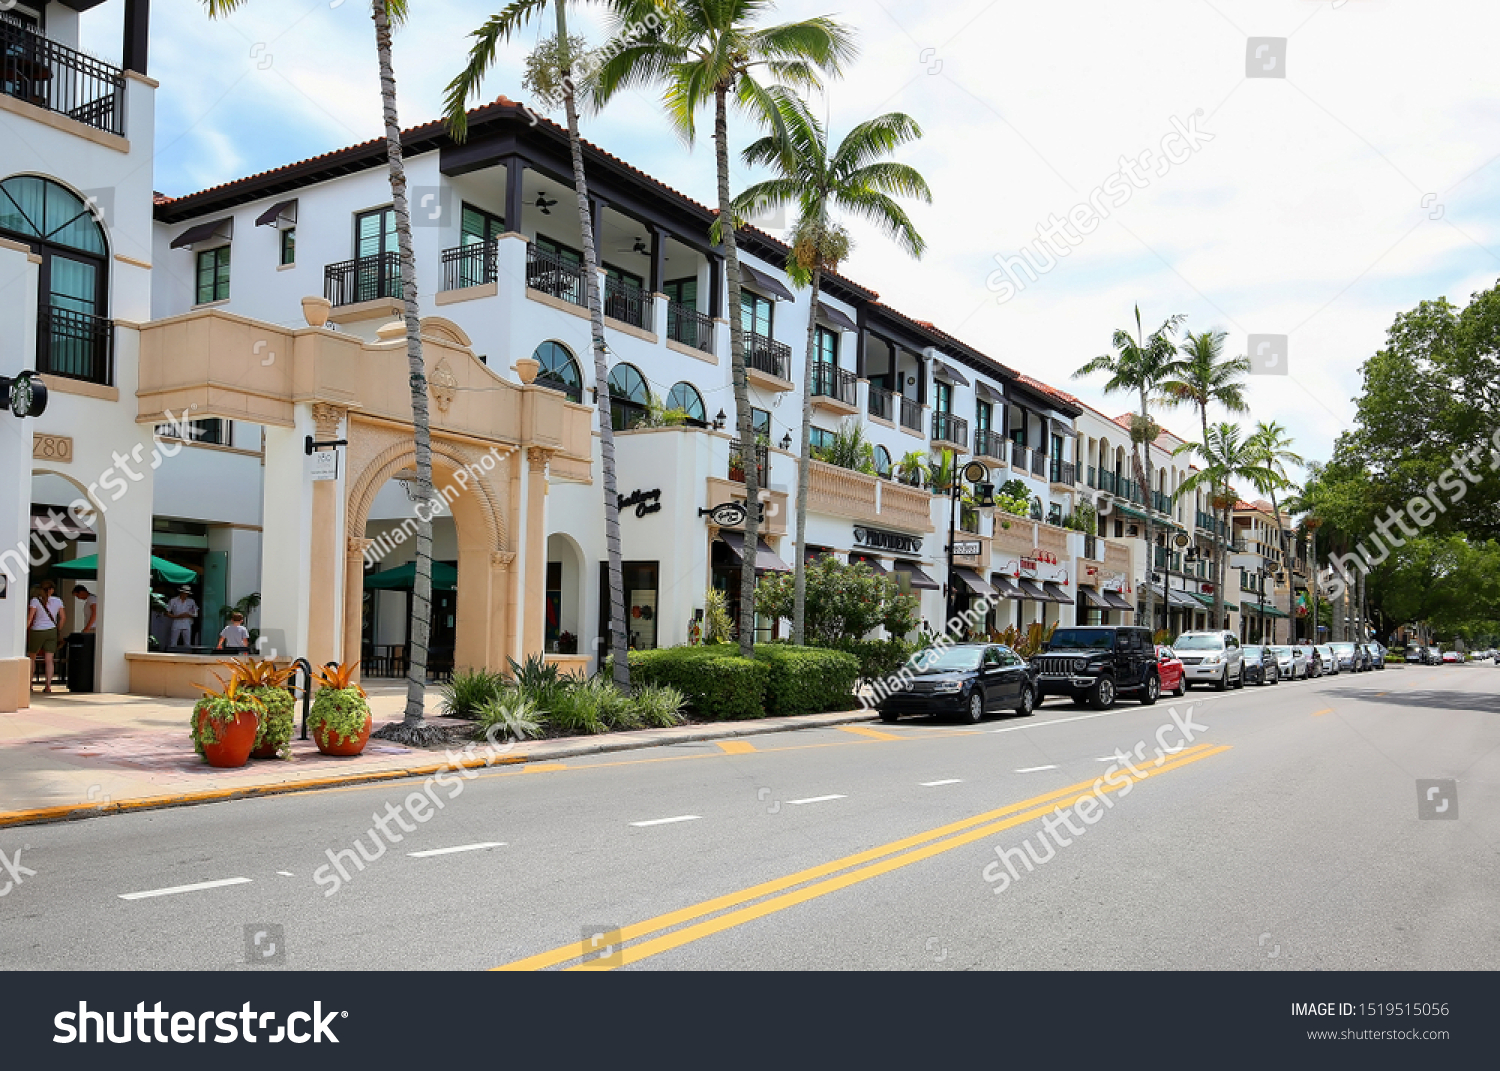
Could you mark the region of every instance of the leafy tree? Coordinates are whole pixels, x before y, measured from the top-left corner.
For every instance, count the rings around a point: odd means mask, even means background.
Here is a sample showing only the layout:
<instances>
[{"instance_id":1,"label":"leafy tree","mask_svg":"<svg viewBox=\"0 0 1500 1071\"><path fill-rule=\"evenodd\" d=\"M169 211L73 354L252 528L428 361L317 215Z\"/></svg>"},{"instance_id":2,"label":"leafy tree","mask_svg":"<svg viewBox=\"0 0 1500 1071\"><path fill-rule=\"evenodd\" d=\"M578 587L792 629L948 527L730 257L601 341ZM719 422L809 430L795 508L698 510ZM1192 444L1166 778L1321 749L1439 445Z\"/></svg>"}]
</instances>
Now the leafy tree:
<instances>
[{"instance_id":1,"label":"leafy tree","mask_svg":"<svg viewBox=\"0 0 1500 1071\"><path fill-rule=\"evenodd\" d=\"M830 643L843 639L857 639L879 627L885 627L894 636L902 636L914 629L918 622L918 609L915 597L901 594L896 581L889 576L877 573L864 563L847 564L830 555L820 555L808 564L806 572L806 625L808 642ZM755 612L776 619L789 619L795 601L795 584L791 574L774 573L761 576L755 591Z\"/></svg>"},{"instance_id":2,"label":"leafy tree","mask_svg":"<svg viewBox=\"0 0 1500 1071\"><path fill-rule=\"evenodd\" d=\"M1233 481L1243 478L1258 486L1271 479L1271 473L1261 464L1258 456L1249 449L1238 426L1225 422L1209 426L1205 443L1185 442L1174 453L1196 457L1203 466L1185 478L1181 486L1181 492L1192 493L1205 488L1214 496L1213 506L1216 516L1221 516L1227 531L1235 500ZM1225 579L1227 575L1227 541L1216 537L1213 628L1221 628L1225 619Z\"/></svg>"}]
</instances>

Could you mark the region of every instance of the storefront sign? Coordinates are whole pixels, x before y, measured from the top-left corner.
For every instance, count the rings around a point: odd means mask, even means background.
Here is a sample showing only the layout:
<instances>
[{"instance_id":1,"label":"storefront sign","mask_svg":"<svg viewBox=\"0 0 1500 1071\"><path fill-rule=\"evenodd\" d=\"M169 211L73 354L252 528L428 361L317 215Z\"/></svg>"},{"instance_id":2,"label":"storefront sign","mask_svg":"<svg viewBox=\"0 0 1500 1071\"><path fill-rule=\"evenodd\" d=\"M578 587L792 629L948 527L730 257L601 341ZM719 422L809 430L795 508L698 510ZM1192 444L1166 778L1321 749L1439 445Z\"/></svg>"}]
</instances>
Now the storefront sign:
<instances>
[{"instance_id":1,"label":"storefront sign","mask_svg":"<svg viewBox=\"0 0 1500 1071\"><path fill-rule=\"evenodd\" d=\"M853 529L855 545L871 549L890 551L911 556L920 556L922 552L922 538L858 526ZM979 551L977 543L973 543L974 549L971 555L977 555ZM956 554L963 553L955 549Z\"/></svg>"},{"instance_id":2,"label":"storefront sign","mask_svg":"<svg viewBox=\"0 0 1500 1071\"><path fill-rule=\"evenodd\" d=\"M977 540L971 541L955 541L953 545L953 554L958 557L977 557L981 552L981 542Z\"/></svg>"},{"instance_id":3,"label":"storefront sign","mask_svg":"<svg viewBox=\"0 0 1500 1071\"><path fill-rule=\"evenodd\" d=\"M338 479L338 451L333 449L315 451L312 455L310 470L312 481L332 481Z\"/></svg>"},{"instance_id":4,"label":"storefront sign","mask_svg":"<svg viewBox=\"0 0 1500 1071\"><path fill-rule=\"evenodd\" d=\"M709 515L711 523L720 528L733 528L741 526L747 518L748 512L744 504L736 501L718 505L709 509L699 509L699 515Z\"/></svg>"},{"instance_id":5,"label":"storefront sign","mask_svg":"<svg viewBox=\"0 0 1500 1071\"><path fill-rule=\"evenodd\" d=\"M648 491L636 490L628 496L624 495L617 496L618 509L623 510L629 507L635 507L635 515L639 518L662 510L660 488Z\"/></svg>"},{"instance_id":6,"label":"storefront sign","mask_svg":"<svg viewBox=\"0 0 1500 1071\"><path fill-rule=\"evenodd\" d=\"M0 401L18 418L41 416L47 410L48 392L44 382L35 372L25 371L14 378L0 377Z\"/></svg>"}]
</instances>

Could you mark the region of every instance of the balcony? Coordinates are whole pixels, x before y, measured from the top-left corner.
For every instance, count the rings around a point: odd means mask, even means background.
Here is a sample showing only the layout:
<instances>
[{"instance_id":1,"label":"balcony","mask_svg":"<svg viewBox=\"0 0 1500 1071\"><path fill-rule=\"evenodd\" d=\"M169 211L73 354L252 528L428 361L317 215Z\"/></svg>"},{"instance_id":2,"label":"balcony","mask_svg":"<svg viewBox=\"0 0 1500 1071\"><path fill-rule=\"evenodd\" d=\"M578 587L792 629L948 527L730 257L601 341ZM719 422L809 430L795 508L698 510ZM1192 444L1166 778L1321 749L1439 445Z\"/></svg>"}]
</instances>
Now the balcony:
<instances>
[{"instance_id":1,"label":"balcony","mask_svg":"<svg viewBox=\"0 0 1500 1071\"><path fill-rule=\"evenodd\" d=\"M1076 467L1073 463L1054 458L1050 462L1050 480L1052 484L1064 485L1070 487L1074 486L1076 482Z\"/></svg>"},{"instance_id":2,"label":"balcony","mask_svg":"<svg viewBox=\"0 0 1500 1071\"><path fill-rule=\"evenodd\" d=\"M960 452L968 452L968 423L948 412L936 411L932 414L932 424L931 437L933 447L950 449Z\"/></svg>"},{"instance_id":3,"label":"balcony","mask_svg":"<svg viewBox=\"0 0 1500 1071\"><path fill-rule=\"evenodd\" d=\"M497 242L491 241L471 244L443 251L441 256L443 269L443 290L456 290L497 282Z\"/></svg>"},{"instance_id":4,"label":"balcony","mask_svg":"<svg viewBox=\"0 0 1500 1071\"><path fill-rule=\"evenodd\" d=\"M712 317L674 301L669 301L667 313L667 332L668 338L690 348L709 354L713 354L714 324Z\"/></svg>"},{"instance_id":5,"label":"balcony","mask_svg":"<svg viewBox=\"0 0 1500 1071\"><path fill-rule=\"evenodd\" d=\"M399 255L393 251L328 265L325 269L325 297L335 308L381 299L399 300L402 296L402 287Z\"/></svg>"},{"instance_id":6,"label":"balcony","mask_svg":"<svg viewBox=\"0 0 1500 1071\"><path fill-rule=\"evenodd\" d=\"M894 406L894 396L892 392L872 385L868 389L867 411L870 416L882 420L893 423L895 419Z\"/></svg>"},{"instance_id":7,"label":"balcony","mask_svg":"<svg viewBox=\"0 0 1500 1071\"><path fill-rule=\"evenodd\" d=\"M791 391L794 387L790 380L790 347L786 344L753 332L746 332L743 338L747 376L752 383L772 391L783 392Z\"/></svg>"},{"instance_id":8,"label":"balcony","mask_svg":"<svg viewBox=\"0 0 1500 1071\"><path fill-rule=\"evenodd\" d=\"M852 415L857 413L857 379L854 373L840 368L826 361L816 361L813 366L813 375L810 389L813 406L841 415Z\"/></svg>"},{"instance_id":9,"label":"balcony","mask_svg":"<svg viewBox=\"0 0 1500 1071\"><path fill-rule=\"evenodd\" d=\"M973 452L975 456L993 460L1004 463L1006 459L1006 441L1000 433L988 428L980 428L975 431Z\"/></svg>"},{"instance_id":10,"label":"balcony","mask_svg":"<svg viewBox=\"0 0 1500 1071\"><path fill-rule=\"evenodd\" d=\"M730 481L742 484L746 482L746 466L745 453L742 448L740 440L732 440L729 445L729 456L727 477ZM758 474L758 487L765 488L768 475L768 448L765 443L755 445L755 461Z\"/></svg>"},{"instance_id":11,"label":"balcony","mask_svg":"<svg viewBox=\"0 0 1500 1071\"><path fill-rule=\"evenodd\" d=\"M112 385L112 321L89 314L52 306L43 306L38 313L38 347L36 367L40 373L105 385Z\"/></svg>"},{"instance_id":12,"label":"balcony","mask_svg":"<svg viewBox=\"0 0 1500 1071\"><path fill-rule=\"evenodd\" d=\"M124 74L121 70L54 41L17 23L0 20L0 93L68 117L89 127L120 136L124 135Z\"/></svg>"},{"instance_id":13,"label":"balcony","mask_svg":"<svg viewBox=\"0 0 1500 1071\"><path fill-rule=\"evenodd\" d=\"M1034 449L1031 454L1031 471L1032 475L1043 479L1047 478L1049 458L1040 450Z\"/></svg>"},{"instance_id":14,"label":"balcony","mask_svg":"<svg viewBox=\"0 0 1500 1071\"><path fill-rule=\"evenodd\" d=\"M584 269L581 265L540 249L534 244L529 244L527 252L526 279L526 288L582 308L587 308L587 290L585 284Z\"/></svg>"},{"instance_id":15,"label":"balcony","mask_svg":"<svg viewBox=\"0 0 1500 1071\"><path fill-rule=\"evenodd\" d=\"M647 309L651 306L651 300L640 286L611 277L605 278L603 315L615 320L644 330L648 329Z\"/></svg>"},{"instance_id":16,"label":"balcony","mask_svg":"<svg viewBox=\"0 0 1500 1071\"><path fill-rule=\"evenodd\" d=\"M1171 498L1166 493L1159 491L1152 491L1152 505L1155 510L1164 514L1171 514Z\"/></svg>"},{"instance_id":17,"label":"balcony","mask_svg":"<svg viewBox=\"0 0 1500 1071\"><path fill-rule=\"evenodd\" d=\"M922 412L923 406L916 400L901 394L900 399L900 423L901 427L920 434L922 430Z\"/></svg>"},{"instance_id":18,"label":"balcony","mask_svg":"<svg viewBox=\"0 0 1500 1071\"><path fill-rule=\"evenodd\" d=\"M905 532L930 532L934 529L931 517L933 497L929 491L878 478L811 459L808 471L809 483L808 512L835 516Z\"/></svg>"}]
</instances>

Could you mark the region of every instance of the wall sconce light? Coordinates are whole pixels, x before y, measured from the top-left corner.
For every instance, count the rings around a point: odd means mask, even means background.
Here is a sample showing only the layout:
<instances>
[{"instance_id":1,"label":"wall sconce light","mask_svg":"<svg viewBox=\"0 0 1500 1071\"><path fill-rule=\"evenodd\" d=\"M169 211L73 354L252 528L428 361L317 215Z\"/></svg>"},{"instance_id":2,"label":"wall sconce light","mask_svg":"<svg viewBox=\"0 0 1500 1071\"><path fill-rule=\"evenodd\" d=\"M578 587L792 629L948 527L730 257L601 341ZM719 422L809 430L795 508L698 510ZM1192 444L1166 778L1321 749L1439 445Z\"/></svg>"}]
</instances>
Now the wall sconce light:
<instances>
[{"instance_id":1,"label":"wall sconce light","mask_svg":"<svg viewBox=\"0 0 1500 1071\"><path fill-rule=\"evenodd\" d=\"M792 440L790 433L788 431L784 436L780 444L782 451L789 451L791 446Z\"/></svg>"},{"instance_id":2,"label":"wall sconce light","mask_svg":"<svg viewBox=\"0 0 1500 1071\"><path fill-rule=\"evenodd\" d=\"M727 421L726 415L722 408L718 412L713 423L715 430L723 430Z\"/></svg>"}]
</instances>

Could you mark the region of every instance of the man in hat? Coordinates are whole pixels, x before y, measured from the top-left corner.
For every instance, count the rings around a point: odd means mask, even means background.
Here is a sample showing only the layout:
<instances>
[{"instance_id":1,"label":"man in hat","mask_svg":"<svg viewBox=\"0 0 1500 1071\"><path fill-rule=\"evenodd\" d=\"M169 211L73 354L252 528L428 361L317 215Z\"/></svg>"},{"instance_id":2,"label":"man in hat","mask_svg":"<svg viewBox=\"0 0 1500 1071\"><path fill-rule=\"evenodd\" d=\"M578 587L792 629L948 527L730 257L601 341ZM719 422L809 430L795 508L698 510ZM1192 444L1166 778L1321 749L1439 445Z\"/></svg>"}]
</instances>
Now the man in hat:
<instances>
[{"instance_id":1,"label":"man in hat","mask_svg":"<svg viewBox=\"0 0 1500 1071\"><path fill-rule=\"evenodd\" d=\"M191 646L193 621L198 617L198 606L191 596L191 587L184 585L179 587L177 596L168 602L168 615L171 620L171 629L168 647L173 648Z\"/></svg>"}]
</instances>

